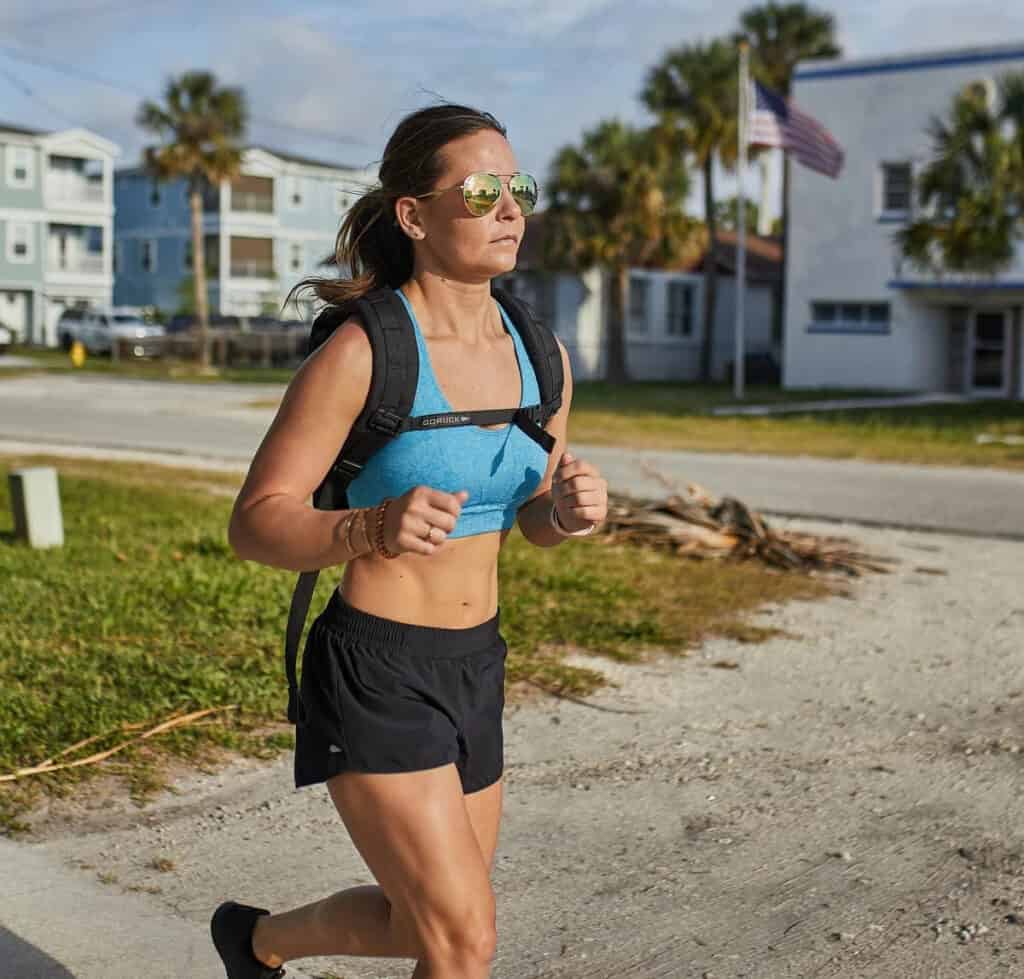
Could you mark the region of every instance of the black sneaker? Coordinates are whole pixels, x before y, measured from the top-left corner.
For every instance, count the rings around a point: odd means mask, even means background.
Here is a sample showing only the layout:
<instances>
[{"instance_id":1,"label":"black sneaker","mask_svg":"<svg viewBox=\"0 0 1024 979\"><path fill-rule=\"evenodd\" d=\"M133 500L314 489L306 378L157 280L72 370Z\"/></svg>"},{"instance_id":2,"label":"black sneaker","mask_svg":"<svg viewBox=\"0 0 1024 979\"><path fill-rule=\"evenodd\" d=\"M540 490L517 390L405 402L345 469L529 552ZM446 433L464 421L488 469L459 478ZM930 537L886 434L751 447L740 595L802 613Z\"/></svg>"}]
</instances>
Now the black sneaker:
<instances>
[{"instance_id":1,"label":"black sneaker","mask_svg":"<svg viewBox=\"0 0 1024 979\"><path fill-rule=\"evenodd\" d=\"M271 913L267 910L228 901L221 904L212 915L210 927L213 942L225 966L227 979L283 979L286 973L283 967L271 968L257 959L252 950L252 935L258 916Z\"/></svg>"}]
</instances>

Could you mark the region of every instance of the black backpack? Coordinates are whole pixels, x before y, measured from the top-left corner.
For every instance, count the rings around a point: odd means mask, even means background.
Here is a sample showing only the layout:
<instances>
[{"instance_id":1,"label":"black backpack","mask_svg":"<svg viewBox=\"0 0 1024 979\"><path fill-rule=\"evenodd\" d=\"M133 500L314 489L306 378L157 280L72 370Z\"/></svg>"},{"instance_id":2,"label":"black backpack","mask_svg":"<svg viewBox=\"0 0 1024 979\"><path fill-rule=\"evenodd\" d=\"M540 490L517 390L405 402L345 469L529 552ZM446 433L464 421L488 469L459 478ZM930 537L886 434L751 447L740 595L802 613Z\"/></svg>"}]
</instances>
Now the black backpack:
<instances>
[{"instance_id":1,"label":"black backpack","mask_svg":"<svg viewBox=\"0 0 1024 979\"><path fill-rule=\"evenodd\" d=\"M537 378L540 395L539 404L511 408L410 416L418 381L418 350L413 326L402 300L393 289L382 288L348 303L328 306L317 315L312 326L307 356L324 343L338 326L354 315L360 319L371 343L373 363L371 384L367 399L332 467L313 494L313 507L322 510L347 509L347 485L356 478L373 453L407 430L513 423L550 453L556 440L543 428L562 404L563 372L561 354L553 333L536 319L527 304L494 285L491 293L508 314L522 340ZM285 662L288 685L288 721L297 724L301 705L296 677L296 655L319 570L300 573L293 593L286 630Z\"/></svg>"}]
</instances>

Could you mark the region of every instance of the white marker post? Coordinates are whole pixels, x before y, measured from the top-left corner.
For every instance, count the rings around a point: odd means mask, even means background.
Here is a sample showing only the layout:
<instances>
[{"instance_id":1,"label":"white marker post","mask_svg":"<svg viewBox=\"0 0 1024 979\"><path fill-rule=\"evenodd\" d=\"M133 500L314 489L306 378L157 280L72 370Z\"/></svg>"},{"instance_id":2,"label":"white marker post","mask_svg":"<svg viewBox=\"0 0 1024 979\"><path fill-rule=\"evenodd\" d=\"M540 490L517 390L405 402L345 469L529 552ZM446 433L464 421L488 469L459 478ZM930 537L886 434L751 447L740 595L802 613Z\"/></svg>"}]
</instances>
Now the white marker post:
<instances>
[{"instance_id":1,"label":"white marker post","mask_svg":"<svg viewBox=\"0 0 1024 979\"><path fill-rule=\"evenodd\" d=\"M56 468L51 467L30 467L12 471L9 475L9 486L14 522L15 537L26 541L33 548L61 547L64 543L63 525Z\"/></svg>"}]
</instances>

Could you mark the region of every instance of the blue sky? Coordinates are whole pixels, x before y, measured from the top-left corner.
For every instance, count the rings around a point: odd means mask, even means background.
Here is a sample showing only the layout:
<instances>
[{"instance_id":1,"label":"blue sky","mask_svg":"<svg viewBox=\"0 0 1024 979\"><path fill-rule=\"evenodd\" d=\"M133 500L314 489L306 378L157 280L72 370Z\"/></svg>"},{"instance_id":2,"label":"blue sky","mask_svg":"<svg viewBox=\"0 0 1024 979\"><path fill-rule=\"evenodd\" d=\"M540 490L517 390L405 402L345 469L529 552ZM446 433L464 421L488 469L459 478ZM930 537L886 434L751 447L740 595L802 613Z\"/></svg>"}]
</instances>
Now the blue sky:
<instances>
[{"instance_id":1,"label":"blue sky","mask_svg":"<svg viewBox=\"0 0 1024 979\"><path fill-rule=\"evenodd\" d=\"M208 0L162 3L145 0L5 0L0 9L0 120L50 129L82 124L121 145L120 164L134 163L146 138L132 120L141 98L158 96L166 77L189 68L211 68L223 82L244 86L251 106L251 140L320 158L360 165L373 164L400 116L439 96L488 108L506 125L521 166L543 179L554 152L603 118L614 116L642 124L647 117L636 96L648 68L671 46L728 33L749 3L726 0L433 0L429 3L250 0L245 5ZM835 14L845 55L859 57L1024 39L1024 4L984 0L843 0L818 6ZM73 76L25 59L64 66ZM747 186L757 192L753 173Z\"/></svg>"}]
</instances>

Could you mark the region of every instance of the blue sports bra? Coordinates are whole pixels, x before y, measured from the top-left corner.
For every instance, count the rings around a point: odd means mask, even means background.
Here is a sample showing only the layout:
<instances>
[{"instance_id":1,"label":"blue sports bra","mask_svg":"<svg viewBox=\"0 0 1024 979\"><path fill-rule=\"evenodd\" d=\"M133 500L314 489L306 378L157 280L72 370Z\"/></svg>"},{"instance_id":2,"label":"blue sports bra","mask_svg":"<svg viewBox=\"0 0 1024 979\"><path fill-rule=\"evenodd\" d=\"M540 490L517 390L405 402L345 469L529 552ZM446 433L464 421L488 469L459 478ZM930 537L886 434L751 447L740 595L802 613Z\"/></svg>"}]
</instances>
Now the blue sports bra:
<instances>
[{"instance_id":1,"label":"blue sports bra","mask_svg":"<svg viewBox=\"0 0 1024 979\"><path fill-rule=\"evenodd\" d=\"M476 425L445 428L409 429L374 453L347 489L349 507L373 506L386 497L398 497L418 484L453 493L465 488L469 494L449 539L508 529L514 524L518 508L533 495L548 466L548 453L516 424L510 423L500 429L486 429ZM401 290L396 290L413 323L419 358L418 378L411 416L454 411L438 385L415 313ZM521 407L540 402L539 386L527 351L509 316L499 304L502 321L513 342L521 380Z\"/></svg>"}]
</instances>

